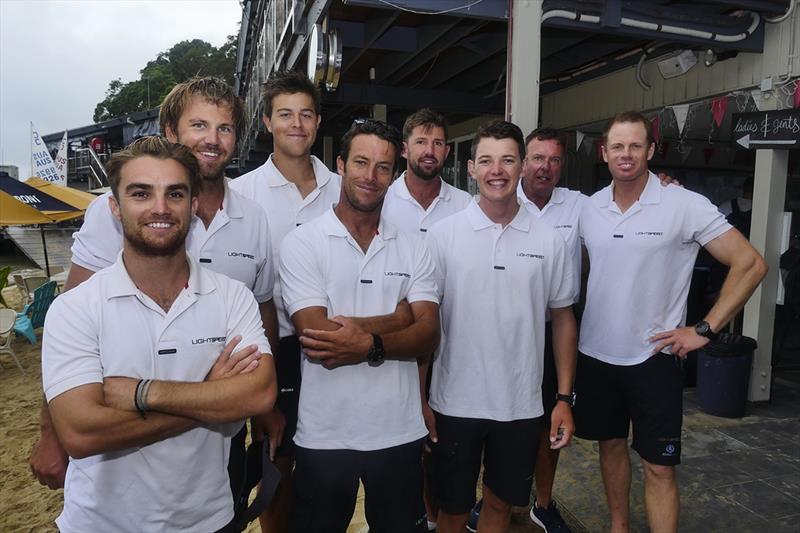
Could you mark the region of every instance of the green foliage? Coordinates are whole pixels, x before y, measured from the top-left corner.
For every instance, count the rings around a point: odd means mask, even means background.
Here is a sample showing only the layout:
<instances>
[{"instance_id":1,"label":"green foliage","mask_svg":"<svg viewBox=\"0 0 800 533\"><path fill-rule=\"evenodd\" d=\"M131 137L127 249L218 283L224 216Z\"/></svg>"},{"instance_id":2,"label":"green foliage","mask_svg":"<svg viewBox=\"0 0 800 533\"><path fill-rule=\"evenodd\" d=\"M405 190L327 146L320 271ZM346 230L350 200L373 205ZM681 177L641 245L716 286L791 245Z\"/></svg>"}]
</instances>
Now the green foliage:
<instances>
[{"instance_id":1,"label":"green foliage","mask_svg":"<svg viewBox=\"0 0 800 533\"><path fill-rule=\"evenodd\" d=\"M195 76L218 76L233 84L238 40L238 35L230 35L225 44L218 48L200 39L179 42L165 52L161 52L140 71L140 79L125 83L120 79L112 80L107 90L105 99L96 105L93 118L95 122L101 122L134 112L147 110L159 106L174 85Z\"/></svg>"},{"instance_id":2,"label":"green foliage","mask_svg":"<svg viewBox=\"0 0 800 533\"><path fill-rule=\"evenodd\" d=\"M11 266L7 266L0 269L0 303L4 307L9 307L5 301L2 295L2 290L7 286L8 282L8 277L11 271Z\"/></svg>"}]
</instances>

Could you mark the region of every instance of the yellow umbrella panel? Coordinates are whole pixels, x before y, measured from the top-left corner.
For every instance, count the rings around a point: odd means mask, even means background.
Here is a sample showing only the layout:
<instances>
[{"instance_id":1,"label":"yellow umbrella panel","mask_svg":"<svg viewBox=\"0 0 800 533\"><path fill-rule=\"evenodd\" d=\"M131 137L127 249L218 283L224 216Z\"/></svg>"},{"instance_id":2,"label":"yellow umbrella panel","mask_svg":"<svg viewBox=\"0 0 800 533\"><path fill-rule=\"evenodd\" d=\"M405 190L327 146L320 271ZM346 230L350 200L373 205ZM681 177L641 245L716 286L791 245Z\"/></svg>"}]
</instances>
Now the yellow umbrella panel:
<instances>
[{"instance_id":1,"label":"yellow umbrella panel","mask_svg":"<svg viewBox=\"0 0 800 533\"><path fill-rule=\"evenodd\" d=\"M29 185L77 209L84 210L88 208L88 206L96 197L95 195L69 187L62 186L51 183L34 176L25 181L25 184Z\"/></svg>"}]
</instances>

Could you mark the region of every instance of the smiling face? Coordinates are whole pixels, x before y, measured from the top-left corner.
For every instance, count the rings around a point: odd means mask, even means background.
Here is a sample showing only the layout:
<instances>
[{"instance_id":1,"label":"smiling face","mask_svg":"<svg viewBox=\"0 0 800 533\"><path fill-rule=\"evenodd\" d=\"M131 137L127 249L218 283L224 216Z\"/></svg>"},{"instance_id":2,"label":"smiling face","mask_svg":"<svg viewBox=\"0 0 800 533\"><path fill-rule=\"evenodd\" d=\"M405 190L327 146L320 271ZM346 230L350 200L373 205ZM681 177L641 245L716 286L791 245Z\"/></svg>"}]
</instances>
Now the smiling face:
<instances>
[{"instance_id":1,"label":"smiling face","mask_svg":"<svg viewBox=\"0 0 800 533\"><path fill-rule=\"evenodd\" d=\"M153 256L169 256L183 252L184 242L189 230L192 217L196 209L197 199L190 196L190 181L187 169L173 159L159 159L148 155L128 161L122 166L117 191L118 197L111 196L109 201L113 215L121 221L126 245L142 255Z\"/></svg>"},{"instance_id":2,"label":"smiling face","mask_svg":"<svg viewBox=\"0 0 800 533\"><path fill-rule=\"evenodd\" d=\"M275 151L279 156L290 157L300 157L309 155L317 133L321 118L316 112L313 98L305 93L300 92L290 94L284 93L278 94L272 98L272 106L271 116L264 116L263 120L266 127L273 137Z\"/></svg>"},{"instance_id":3,"label":"smiling face","mask_svg":"<svg viewBox=\"0 0 800 533\"><path fill-rule=\"evenodd\" d=\"M640 122L615 122L608 131L606 143L602 147L603 158L608 163L608 167L614 181L625 182L631 182L647 178L648 172L647 162L652 158L655 150L655 143L648 143L646 127Z\"/></svg>"},{"instance_id":4,"label":"smiling face","mask_svg":"<svg viewBox=\"0 0 800 533\"><path fill-rule=\"evenodd\" d=\"M494 203L516 203L516 188L522 168L522 163L519 152L520 148L516 140L509 138L497 139L490 137L485 137L480 139L475 150L475 159L468 162L469 173L475 178L481 195L481 201L485 200Z\"/></svg>"},{"instance_id":5,"label":"smiling face","mask_svg":"<svg viewBox=\"0 0 800 533\"><path fill-rule=\"evenodd\" d=\"M408 138L403 144L402 156L407 159L410 171L416 176L426 181L431 180L440 176L446 160L449 154L450 148L447 144L444 128L430 125L421 125L414 128Z\"/></svg>"},{"instance_id":6,"label":"smiling face","mask_svg":"<svg viewBox=\"0 0 800 533\"><path fill-rule=\"evenodd\" d=\"M236 132L231 110L226 104L217 105L196 94L185 108L178 121L176 130L167 124L165 128L166 138L172 142L182 144L191 150L198 161L200 168L200 176L205 180L220 180L224 175L224 169L233 157L236 143Z\"/></svg>"},{"instance_id":7,"label":"smiling face","mask_svg":"<svg viewBox=\"0 0 800 533\"><path fill-rule=\"evenodd\" d=\"M523 189L527 197L532 200L537 199L548 202L554 189L560 180L562 167L564 159L564 149L558 139L541 140L534 138L529 141L527 148L527 153L524 166Z\"/></svg>"},{"instance_id":8,"label":"smiling face","mask_svg":"<svg viewBox=\"0 0 800 533\"><path fill-rule=\"evenodd\" d=\"M352 138L346 161L342 160L341 156L337 158L337 169L342 178L342 187L340 201L345 203L355 210L366 213L373 212L381 208L385 194L392 180L396 155L396 148L389 142L373 134L358 134Z\"/></svg>"}]
</instances>

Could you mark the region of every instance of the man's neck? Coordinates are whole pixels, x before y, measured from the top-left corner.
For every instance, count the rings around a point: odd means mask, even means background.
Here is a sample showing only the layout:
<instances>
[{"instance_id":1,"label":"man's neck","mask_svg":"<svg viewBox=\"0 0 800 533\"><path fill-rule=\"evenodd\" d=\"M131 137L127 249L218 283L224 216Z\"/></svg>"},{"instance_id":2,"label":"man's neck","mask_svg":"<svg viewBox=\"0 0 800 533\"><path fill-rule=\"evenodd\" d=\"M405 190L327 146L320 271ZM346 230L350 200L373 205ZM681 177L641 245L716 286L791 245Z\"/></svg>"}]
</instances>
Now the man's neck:
<instances>
[{"instance_id":1,"label":"man's neck","mask_svg":"<svg viewBox=\"0 0 800 533\"><path fill-rule=\"evenodd\" d=\"M225 193L225 178L221 176L216 179L203 179L202 188L198 197L198 206L196 216L200 218L207 229L223 204Z\"/></svg>"},{"instance_id":2,"label":"man's neck","mask_svg":"<svg viewBox=\"0 0 800 533\"><path fill-rule=\"evenodd\" d=\"M492 202L488 201L485 197L481 196L478 204L481 209L492 222L506 226L514 219L518 212L520 207L515 196L505 201Z\"/></svg>"},{"instance_id":3,"label":"man's neck","mask_svg":"<svg viewBox=\"0 0 800 533\"><path fill-rule=\"evenodd\" d=\"M526 197L529 200L536 205L539 210L542 210L550 201L552 197L552 192L545 196L537 195L527 187L526 188L526 183L523 179L522 184L523 191Z\"/></svg>"},{"instance_id":4,"label":"man's neck","mask_svg":"<svg viewBox=\"0 0 800 533\"><path fill-rule=\"evenodd\" d=\"M372 240L377 233L380 220L381 208L371 212L366 212L355 210L345 202L340 200L333 211L364 252L366 253Z\"/></svg>"},{"instance_id":5,"label":"man's neck","mask_svg":"<svg viewBox=\"0 0 800 533\"><path fill-rule=\"evenodd\" d=\"M639 199L647 184L649 176L649 171L645 170L643 174L639 176L634 180L626 181L613 180L613 185L612 190L613 196L613 200L619 208L621 212L625 212Z\"/></svg>"},{"instance_id":6,"label":"man's neck","mask_svg":"<svg viewBox=\"0 0 800 533\"><path fill-rule=\"evenodd\" d=\"M405 174L405 183L410 194L419 204L423 209L427 210L440 193L442 186L442 180L440 176L427 180L420 178L409 168Z\"/></svg>"},{"instance_id":7,"label":"man's neck","mask_svg":"<svg viewBox=\"0 0 800 533\"><path fill-rule=\"evenodd\" d=\"M123 259L125 268L129 276L138 289L156 302L167 313L176 297L188 282L190 270L185 251L183 247L173 255L156 257L142 255L126 243L123 247Z\"/></svg>"},{"instance_id":8,"label":"man's neck","mask_svg":"<svg viewBox=\"0 0 800 533\"><path fill-rule=\"evenodd\" d=\"M272 161L275 166L284 177L295 185L303 198L316 188L317 184L311 157L309 153L299 157L292 157L277 151L272 153Z\"/></svg>"}]
</instances>

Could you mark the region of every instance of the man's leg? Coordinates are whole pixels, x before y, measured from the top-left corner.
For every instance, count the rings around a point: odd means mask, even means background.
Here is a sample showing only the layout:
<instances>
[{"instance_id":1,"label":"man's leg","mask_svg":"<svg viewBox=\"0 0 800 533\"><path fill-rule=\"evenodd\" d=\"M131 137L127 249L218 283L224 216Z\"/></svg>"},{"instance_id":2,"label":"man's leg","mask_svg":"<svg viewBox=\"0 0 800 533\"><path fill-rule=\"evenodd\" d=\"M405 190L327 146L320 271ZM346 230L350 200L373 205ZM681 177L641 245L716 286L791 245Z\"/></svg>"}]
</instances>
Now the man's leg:
<instances>
[{"instance_id":1,"label":"man's leg","mask_svg":"<svg viewBox=\"0 0 800 533\"><path fill-rule=\"evenodd\" d=\"M631 467L627 439L611 439L599 441L599 450L601 470L608 505L611 516L611 532L616 533L627 533L629 529L629 496L631 480Z\"/></svg>"},{"instance_id":2,"label":"man's leg","mask_svg":"<svg viewBox=\"0 0 800 533\"><path fill-rule=\"evenodd\" d=\"M545 508L549 507L552 500L552 493L560 450L554 450L550 449L549 433L543 430L540 435L540 440L536 463L535 472L536 502L537 506L541 508Z\"/></svg>"},{"instance_id":3,"label":"man's leg","mask_svg":"<svg viewBox=\"0 0 800 533\"><path fill-rule=\"evenodd\" d=\"M484 483L483 488L483 505L480 514L477 531L484 533L501 533L506 531L509 525L512 506L494 494L488 486Z\"/></svg>"},{"instance_id":4,"label":"man's leg","mask_svg":"<svg viewBox=\"0 0 800 533\"><path fill-rule=\"evenodd\" d=\"M360 466L358 453L350 450L311 450L295 446L295 466L293 484L293 499L290 512L289 530L294 532L313 533L345 533L354 512L358 488Z\"/></svg>"},{"instance_id":5,"label":"man's leg","mask_svg":"<svg viewBox=\"0 0 800 533\"><path fill-rule=\"evenodd\" d=\"M365 514L370 530L383 533L424 533L427 529L425 509L423 501L423 477L420 459L422 451L422 439L409 443L382 450L359 452L362 469L362 478L365 494Z\"/></svg>"},{"instance_id":6,"label":"man's leg","mask_svg":"<svg viewBox=\"0 0 800 533\"><path fill-rule=\"evenodd\" d=\"M645 503L650 530L655 533L670 533L677 532L679 511L679 494L676 476L674 467L654 464L642 459L644 472L645 494Z\"/></svg>"},{"instance_id":7,"label":"man's leg","mask_svg":"<svg viewBox=\"0 0 800 533\"><path fill-rule=\"evenodd\" d=\"M477 419L450 417L435 412L438 442L431 445L431 456L430 467L427 473L434 496L440 507L437 519L437 533L463 533L472 507L475 502L475 489L480 470L481 457L488 421Z\"/></svg>"},{"instance_id":8,"label":"man's leg","mask_svg":"<svg viewBox=\"0 0 800 533\"><path fill-rule=\"evenodd\" d=\"M298 406L300 387L300 344L297 336L289 336L280 339L275 360L279 391L275 406L284 414L286 424L280 444L275 455L275 465L281 473L281 480L266 511L258 517L262 533L287 533L288 519L292 498L292 470L294 463L294 447L293 438L296 431Z\"/></svg>"}]
</instances>

